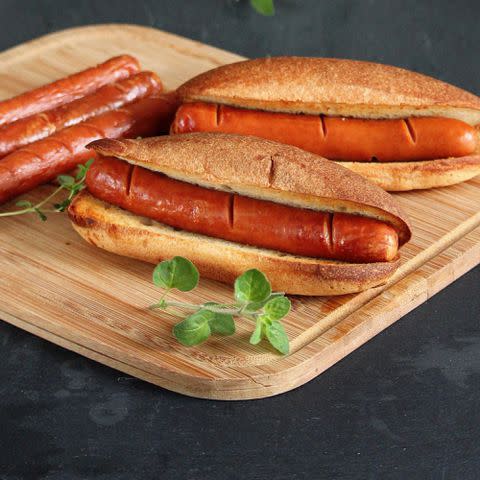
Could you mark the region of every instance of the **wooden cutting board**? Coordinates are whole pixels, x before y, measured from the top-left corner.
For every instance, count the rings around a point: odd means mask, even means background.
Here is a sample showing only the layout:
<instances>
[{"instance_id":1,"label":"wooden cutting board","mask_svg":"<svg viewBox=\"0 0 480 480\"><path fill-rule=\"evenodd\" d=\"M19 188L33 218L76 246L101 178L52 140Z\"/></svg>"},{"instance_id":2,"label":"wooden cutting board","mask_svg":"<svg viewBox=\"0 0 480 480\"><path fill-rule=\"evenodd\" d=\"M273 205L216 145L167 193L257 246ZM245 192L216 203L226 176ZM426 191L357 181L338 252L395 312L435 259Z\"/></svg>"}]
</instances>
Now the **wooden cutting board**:
<instances>
[{"instance_id":1,"label":"wooden cutting board","mask_svg":"<svg viewBox=\"0 0 480 480\"><path fill-rule=\"evenodd\" d=\"M291 341L292 353L287 357L281 357L265 344L254 346L247 343L252 326L247 320L239 322L237 333L232 337L215 337L195 348L183 347L171 337L172 317L152 313L145 308L158 299L160 292L150 284L152 266L105 252L88 245L73 232L65 215L53 214L44 224L31 215L0 220L0 318L47 340L126 373L183 394L210 399L246 399L266 397L293 389L318 375L480 262L480 178L460 185L431 191L405 193L398 196L412 220L415 238L402 251L402 267L387 285L360 294L333 298L292 297L293 311L284 322ZM187 79L210 68L241 59L237 55L153 29L135 26L107 25L72 29L46 36L0 54L0 97L7 97L100 62L113 55L128 53L138 56L144 68L157 71L168 88L174 88ZM181 295L184 301L199 302L210 300L222 302L231 297L231 287L203 279L198 289ZM52 187L41 187L27 197L33 199L43 197Z\"/></svg>"}]
</instances>

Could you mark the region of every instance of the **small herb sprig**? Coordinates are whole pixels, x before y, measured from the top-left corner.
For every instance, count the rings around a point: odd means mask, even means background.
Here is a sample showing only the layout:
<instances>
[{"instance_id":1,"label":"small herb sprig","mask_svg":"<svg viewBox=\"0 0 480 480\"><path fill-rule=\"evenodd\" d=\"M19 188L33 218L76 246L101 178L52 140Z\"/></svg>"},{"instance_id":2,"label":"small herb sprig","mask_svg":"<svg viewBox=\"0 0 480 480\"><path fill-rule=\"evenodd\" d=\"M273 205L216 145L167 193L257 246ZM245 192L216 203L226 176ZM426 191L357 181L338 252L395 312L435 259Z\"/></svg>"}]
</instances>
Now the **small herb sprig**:
<instances>
[{"instance_id":1,"label":"small herb sprig","mask_svg":"<svg viewBox=\"0 0 480 480\"><path fill-rule=\"evenodd\" d=\"M149 308L163 310L174 315L185 317L184 313L179 313L178 309L193 312L173 327L173 334L178 341L184 345L191 346L199 344L209 338L211 334L232 335L235 331L235 317L242 317L255 322L255 327L250 339L250 343L256 345L263 339L267 339L274 348L282 354L287 354L289 350L289 342L288 337L280 320L288 314L291 308L291 301L282 292L272 292L270 283L264 274L256 269L248 270L237 278L234 285L234 302L230 304L221 304L213 302L208 302L200 304L192 304L166 299L167 294L173 289L185 292L193 290L198 285L199 277L199 272L193 263L184 257L177 256L171 259L163 261L156 266L153 272L153 284L166 290L160 300ZM172 313L171 307L175 309Z\"/></svg>"},{"instance_id":2,"label":"small herb sprig","mask_svg":"<svg viewBox=\"0 0 480 480\"><path fill-rule=\"evenodd\" d=\"M268 16L272 16L275 14L274 1L275 0L250 0L250 3L253 9L257 12L263 15Z\"/></svg>"},{"instance_id":3,"label":"small herb sprig","mask_svg":"<svg viewBox=\"0 0 480 480\"><path fill-rule=\"evenodd\" d=\"M21 207L21 209L7 212L0 212L0 217L4 217L35 213L43 221L47 220L47 213L53 213L64 212L71 202L75 195L85 188L85 181L86 175L94 159L90 159L83 165L78 165L75 177L67 175L60 175L56 178L60 186L44 199L35 204L27 200L21 200L16 202L16 206ZM68 192L68 196L62 202L53 204L53 208L45 209L44 206L60 193L64 190Z\"/></svg>"}]
</instances>

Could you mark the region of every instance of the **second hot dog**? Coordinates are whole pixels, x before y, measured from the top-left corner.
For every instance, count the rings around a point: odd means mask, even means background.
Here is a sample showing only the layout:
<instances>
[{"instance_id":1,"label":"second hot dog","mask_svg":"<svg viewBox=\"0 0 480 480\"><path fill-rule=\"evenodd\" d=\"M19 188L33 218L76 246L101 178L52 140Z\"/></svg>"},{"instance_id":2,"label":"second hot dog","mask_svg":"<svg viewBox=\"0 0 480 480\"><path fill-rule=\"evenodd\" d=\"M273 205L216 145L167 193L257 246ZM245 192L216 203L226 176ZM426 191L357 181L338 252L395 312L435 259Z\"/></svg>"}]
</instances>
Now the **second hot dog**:
<instances>
[{"instance_id":1,"label":"second hot dog","mask_svg":"<svg viewBox=\"0 0 480 480\"><path fill-rule=\"evenodd\" d=\"M182 103L171 129L171 133L200 132L219 132L258 136L296 146L338 162L370 179L387 190L396 191L446 186L466 180L480 173L480 98L444 82L400 68L367 62L342 59L295 57L271 57L228 64L200 74L179 87L178 92Z\"/></svg>"}]
</instances>

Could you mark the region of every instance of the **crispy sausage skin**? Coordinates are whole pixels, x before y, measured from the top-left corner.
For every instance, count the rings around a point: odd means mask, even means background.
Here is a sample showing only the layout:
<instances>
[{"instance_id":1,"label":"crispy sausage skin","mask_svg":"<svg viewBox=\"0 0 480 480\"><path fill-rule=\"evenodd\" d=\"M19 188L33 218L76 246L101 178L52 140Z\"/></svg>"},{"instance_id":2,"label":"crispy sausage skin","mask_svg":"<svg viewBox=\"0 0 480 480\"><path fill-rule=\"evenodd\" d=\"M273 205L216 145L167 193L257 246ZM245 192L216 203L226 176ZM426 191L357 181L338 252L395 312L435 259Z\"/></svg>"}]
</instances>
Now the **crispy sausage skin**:
<instances>
[{"instance_id":1,"label":"crispy sausage skin","mask_svg":"<svg viewBox=\"0 0 480 480\"><path fill-rule=\"evenodd\" d=\"M82 97L91 93L103 86L129 77L140 70L139 61L129 55L123 55L114 57L96 66L74 74L51 83L29 91L7 100L0 102L0 126L8 123L54 108Z\"/></svg>"},{"instance_id":2,"label":"crispy sausage skin","mask_svg":"<svg viewBox=\"0 0 480 480\"><path fill-rule=\"evenodd\" d=\"M173 179L162 174L145 169L111 157L99 157L88 172L86 182L88 190L96 197L139 215L151 218L175 228L254 246L276 250L290 254L361 263L390 261L396 256L398 248L398 237L394 228L378 220L349 214L321 212L279 204L206 188Z\"/></svg>"},{"instance_id":3,"label":"crispy sausage skin","mask_svg":"<svg viewBox=\"0 0 480 480\"><path fill-rule=\"evenodd\" d=\"M151 72L142 72L113 84L106 85L89 95L67 104L45 112L36 114L0 127L0 158L23 146L45 138L66 127L72 126L90 118L149 96L162 92L162 84L157 75Z\"/></svg>"},{"instance_id":4,"label":"crispy sausage skin","mask_svg":"<svg viewBox=\"0 0 480 480\"><path fill-rule=\"evenodd\" d=\"M477 144L475 129L464 122L454 119L435 117L413 117L406 119L375 120L352 118L279 113L244 109L198 102L184 104L179 108L171 128L171 133L204 132L219 132L252 135L296 146L329 159L337 160L366 162L371 161L387 162L400 161L415 161L465 156L474 152Z\"/></svg>"},{"instance_id":5,"label":"crispy sausage skin","mask_svg":"<svg viewBox=\"0 0 480 480\"><path fill-rule=\"evenodd\" d=\"M176 105L169 95L158 97L150 97L116 110L110 111L74 126L62 130L46 138L33 143L10 154L0 160L0 204L39 185L55 179L57 175L67 172L95 155L92 151L85 148L86 145L101 138L111 138L149 136L164 133L173 116Z\"/></svg>"}]
</instances>

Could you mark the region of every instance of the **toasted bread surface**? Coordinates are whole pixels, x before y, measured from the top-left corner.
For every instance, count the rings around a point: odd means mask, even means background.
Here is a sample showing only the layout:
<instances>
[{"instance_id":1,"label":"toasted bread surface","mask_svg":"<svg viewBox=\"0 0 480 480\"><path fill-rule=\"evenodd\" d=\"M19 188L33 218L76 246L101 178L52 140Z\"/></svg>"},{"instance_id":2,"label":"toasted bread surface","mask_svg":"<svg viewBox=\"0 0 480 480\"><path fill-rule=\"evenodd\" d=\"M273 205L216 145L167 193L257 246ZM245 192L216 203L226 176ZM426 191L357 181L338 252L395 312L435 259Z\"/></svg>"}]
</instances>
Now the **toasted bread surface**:
<instances>
[{"instance_id":1,"label":"toasted bread surface","mask_svg":"<svg viewBox=\"0 0 480 480\"><path fill-rule=\"evenodd\" d=\"M401 68L370 62L344 59L297 57L271 57L233 63L210 70L188 81L177 90L183 102L196 101L224 104L246 108L295 113L337 115L367 118L398 118L412 116L441 116L460 119L472 125L480 124L480 97L437 79Z\"/></svg>"},{"instance_id":2,"label":"toasted bread surface","mask_svg":"<svg viewBox=\"0 0 480 480\"><path fill-rule=\"evenodd\" d=\"M469 180L480 174L480 155L473 156L416 162L403 162L375 163L374 168L370 163L354 162L338 162L343 166L367 178L380 187L388 191L405 191L449 186Z\"/></svg>"}]
</instances>

